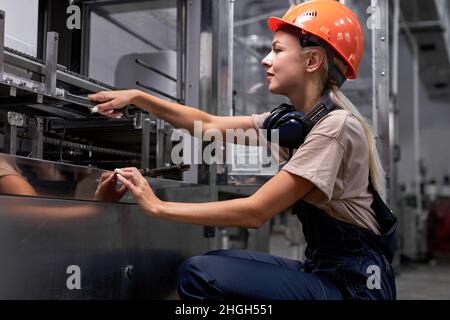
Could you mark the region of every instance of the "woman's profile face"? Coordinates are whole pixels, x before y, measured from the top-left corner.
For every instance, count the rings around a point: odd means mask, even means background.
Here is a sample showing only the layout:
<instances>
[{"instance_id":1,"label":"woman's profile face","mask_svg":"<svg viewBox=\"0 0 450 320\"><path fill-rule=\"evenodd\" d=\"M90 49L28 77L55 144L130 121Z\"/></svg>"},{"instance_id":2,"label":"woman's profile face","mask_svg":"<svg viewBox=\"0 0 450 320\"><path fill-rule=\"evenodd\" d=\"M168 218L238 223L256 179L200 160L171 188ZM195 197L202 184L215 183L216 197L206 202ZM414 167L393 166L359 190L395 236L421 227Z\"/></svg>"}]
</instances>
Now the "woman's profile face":
<instances>
[{"instance_id":1,"label":"woman's profile face","mask_svg":"<svg viewBox=\"0 0 450 320\"><path fill-rule=\"evenodd\" d=\"M266 70L270 93L285 95L287 96L301 84L303 78L304 68L304 62L302 58L300 45L298 38L291 34L283 31L277 31L274 36L272 44L272 50L261 62Z\"/></svg>"}]
</instances>

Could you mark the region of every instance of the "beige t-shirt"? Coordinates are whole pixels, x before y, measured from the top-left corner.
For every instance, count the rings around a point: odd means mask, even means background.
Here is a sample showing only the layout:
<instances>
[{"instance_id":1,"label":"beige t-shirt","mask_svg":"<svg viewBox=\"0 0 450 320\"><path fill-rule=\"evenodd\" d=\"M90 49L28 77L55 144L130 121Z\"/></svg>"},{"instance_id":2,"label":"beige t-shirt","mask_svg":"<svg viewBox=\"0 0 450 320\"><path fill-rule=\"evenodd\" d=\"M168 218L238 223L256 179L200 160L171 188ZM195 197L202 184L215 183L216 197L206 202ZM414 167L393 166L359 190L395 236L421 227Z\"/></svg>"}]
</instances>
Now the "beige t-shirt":
<instances>
[{"instance_id":1,"label":"beige t-shirt","mask_svg":"<svg viewBox=\"0 0 450 320\"><path fill-rule=\"evenodd\" d=\"M368 189L369 165L369 151L364 130L361 124L352 114L345 110L339 109L331 112L316 124L306 138L304 143L293 154L292 158L288 160L286 149L280 148L280 160L288 161L282 169L288 172L302 177L314 184L315 188L302 199L318 207L336 219L371 230L380 235L378 224L375 219L375 214L371 207L373 196ZM251 115L254 128L258 130L269 113Z\"/></svg>"}]
</instances>

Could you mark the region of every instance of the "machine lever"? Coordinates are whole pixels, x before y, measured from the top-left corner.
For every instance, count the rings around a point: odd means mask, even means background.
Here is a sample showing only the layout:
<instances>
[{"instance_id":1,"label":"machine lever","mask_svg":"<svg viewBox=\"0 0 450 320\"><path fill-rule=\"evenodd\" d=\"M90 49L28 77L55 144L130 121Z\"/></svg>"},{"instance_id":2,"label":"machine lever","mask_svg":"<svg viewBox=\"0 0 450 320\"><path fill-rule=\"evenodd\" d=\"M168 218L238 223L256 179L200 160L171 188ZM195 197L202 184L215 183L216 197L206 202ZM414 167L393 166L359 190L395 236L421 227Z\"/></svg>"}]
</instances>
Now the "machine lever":
<instances>
[{"instance_id":1,"label":"machine lever","mask_svg":"<svg viewBox=\"0 0 450 320\"><path fill-rule=\"evenodd\" d=\"M189 170L190 169L190 165L186 164L179 164L181 165L176 165L158 168L148 169L150 168L143 169L139 169L140 172L143 176L154 177L166 174L174 173L178 173Z\"/></svg>"}]
</instances>

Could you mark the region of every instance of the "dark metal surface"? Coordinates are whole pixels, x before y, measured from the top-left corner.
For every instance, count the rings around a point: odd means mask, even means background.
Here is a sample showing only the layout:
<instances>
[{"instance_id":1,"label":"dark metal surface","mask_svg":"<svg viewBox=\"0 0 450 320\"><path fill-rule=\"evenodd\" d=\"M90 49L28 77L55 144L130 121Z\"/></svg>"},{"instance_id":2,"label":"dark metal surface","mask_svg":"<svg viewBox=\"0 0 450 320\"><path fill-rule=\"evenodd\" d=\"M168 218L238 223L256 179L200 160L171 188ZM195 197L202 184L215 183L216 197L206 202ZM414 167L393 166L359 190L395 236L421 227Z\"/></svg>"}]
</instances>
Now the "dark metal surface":
<instances>
[{"instance_id":1,"label":"dark metal surface","mask_svg":"<svg viewBox=\"0 0 450 320\"><path fill-rule=\"evenodd\" d=\"M79 200L102 201L102 199L94 199L95 194L101 174L107 171L92 167L71 165L57 162L38 160L24 157L7 155L0 153L0 177L7 175L13 175L22 185L26 184L33 193L29 192L24 193L23 188L15 188L11 186L0 185L0 194L15 195L22 195L52 198L59 198L73 200ZM192 187L193 185L179 181L164 179L147 178L150 184L158 195L167 188L181 188ZM181 165L167 168L151 169L147 169L144 174L151 176L160 176L166 174L187 170L189 166ZM136 202L128 192L121 201L123 203L134 203ZM185 200L189 200L188 196Z\"/></svg>"},{"instance_id":2,"label":"dark metal surface","mask_svg":"<svg viewBox=\"0 0 450 320\"><path fill-rule=\"evenodd\" d=\"M5 28L5 12L2 10L0 10L0 75L1 79L3 76L3 72L4 68L3 64L4 60L4 48L5 32L4 34Z\"/></svg>"},{"instance_id":3,"label":"dark metal surface","mask_svg":"<svg viewBox=\"0 0 450 320\"><path fill-rule=\"evenodd\" d=\"M68 70L57 64L57 80L83 89L88 91L95 92L103 90L114 90L115 88L102 82L82 75L72 71ZM4 62L11 65L43 75L45 73L44 68L44 62L41 60L28 55L16 50L6 47L4 48Z\"/></svg>"},{"instance_id":4,"label":"dark metal surface","mask_svg":"<svg viewBox=\"0 0 450 320\"><path fill-rule=\"evenodd\" d=\"M150 177L154 177L159 176L165 174L177 173L189 170L191 166L187 164L179 164L181 165L176 165L159 168L149 169L151 168L141 169L139 170L142 175Z\"/></svg>"},{"instance_id":5,"label":"dark metal surface","mask_svg":"<svg viewBox=\"0 0 450 320\"><path fill-rule=\"evenodd\" d=\"M0 265L0 299L129 299L133 298L170 299L176 298L176 271L181 262L187 257L205 252L208 248L207 240L203 236L203 227L186 225L150 218L141 213L136 205L100 203L10 196L0 196ZM79 289L71 287L73 277L79 275ZM76 267L79 272L72 272Z\"/></svg>"},{"instance_id":6,"label":"dark metal surface","mask_svg":"<svg viewBox=\"0 0 450 320\"><path fill-rule=\"evenodd\" d=\"M176 223L146 216L136 204L134 198L128 194L118 203L93 201L95 190L100 176L105 170L0 154L0 166L1 176L8 176L31 187L32 192L23 187L14 189L15 183L0 184L0 270L0 299L129 299L133 298L170 299L177 298L175 286L178 265L187 257L204 253L209 249L208 239L204 237L204 227ZM157 196L164 200L184 202L204 202L209 200L208 186L194 186L177 181L162 179L148 179ZM73 287L72 279L79 274L79 287Z\"/></svg>"}]
</instances>

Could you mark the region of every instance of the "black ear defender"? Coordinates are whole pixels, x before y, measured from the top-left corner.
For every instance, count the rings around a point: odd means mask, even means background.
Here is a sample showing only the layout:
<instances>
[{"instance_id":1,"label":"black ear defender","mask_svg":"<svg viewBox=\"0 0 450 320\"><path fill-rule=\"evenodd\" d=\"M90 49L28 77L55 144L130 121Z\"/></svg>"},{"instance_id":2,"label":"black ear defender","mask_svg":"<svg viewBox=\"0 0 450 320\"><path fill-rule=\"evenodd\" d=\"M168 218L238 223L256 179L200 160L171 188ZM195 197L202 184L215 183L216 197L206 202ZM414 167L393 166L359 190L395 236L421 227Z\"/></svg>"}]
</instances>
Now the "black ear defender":
<instances>
[{"instance_id":1,"label":"black ear defender","mask_svg":"<svg viewBox=\"0 0 450 320\"><path fill-rule=\"evenodd\" d=\"M271 141L271 130L279 130L279 145L288 148L291 154L293 149L299 148L304 141L306 137L313 127L318 122L326 115L330 112L336 109L336 107L331 100L329 96L329 90L325 90L322 95L319 103L306 114L295 110L293 105L283 104L272 110L269 115L264 121L261 128L267 130L267 137L268 141Z\"/></svg>"}]
</instances>

